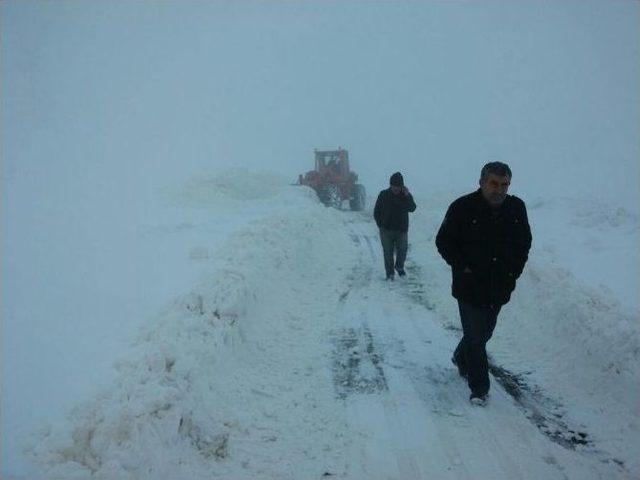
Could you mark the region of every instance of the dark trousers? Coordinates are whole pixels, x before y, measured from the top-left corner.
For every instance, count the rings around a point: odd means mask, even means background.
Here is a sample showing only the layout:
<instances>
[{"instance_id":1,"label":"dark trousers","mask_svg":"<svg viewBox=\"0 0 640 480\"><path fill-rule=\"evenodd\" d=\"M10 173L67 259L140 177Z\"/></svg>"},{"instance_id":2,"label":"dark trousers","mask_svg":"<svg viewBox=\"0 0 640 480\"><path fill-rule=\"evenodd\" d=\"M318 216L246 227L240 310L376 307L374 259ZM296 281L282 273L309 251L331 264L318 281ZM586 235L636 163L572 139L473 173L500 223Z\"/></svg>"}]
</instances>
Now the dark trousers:
<instances>
[{"instance_id":1,"label":"dark trousers","mask_svg":"<svg viewBox=\"0 0 640 480\"><path fill-rule=\"evenodd\" d=\"M408 237L407 232L386 229L380 228L380 237L382 245L384 258L385 269L387 277L394 275L394 267L399 270L404 270L404 263L406 258L408 243ZM395 262L394 259L394 251L395 253Z\"/></svg>"},{"instance_id":2,"label":"dark trousers","mask_svg":"<svg viewBox=\"0 0 640 480\"><path fill-rule=\"evenodd\" d=\"M459 300L458 304L463 331L463 336L454 353L454 358L461 370L466 371L469 386L473 394L482 395L488 393L490 386L486 348L486 344L491 337L496 324L498 314L501 307L478 307Z\"/></svg>"}]
</instances>

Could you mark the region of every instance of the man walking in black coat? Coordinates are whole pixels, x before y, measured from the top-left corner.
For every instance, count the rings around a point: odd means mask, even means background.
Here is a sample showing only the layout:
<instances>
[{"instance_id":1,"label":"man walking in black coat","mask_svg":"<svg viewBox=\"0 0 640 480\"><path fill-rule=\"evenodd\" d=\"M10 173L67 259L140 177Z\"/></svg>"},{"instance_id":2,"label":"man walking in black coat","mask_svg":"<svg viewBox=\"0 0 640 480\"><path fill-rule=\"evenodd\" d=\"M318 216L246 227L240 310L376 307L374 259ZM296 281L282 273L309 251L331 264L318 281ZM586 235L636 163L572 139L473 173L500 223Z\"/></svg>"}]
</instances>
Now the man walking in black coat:
<instances>
[{"instance_id":1,"label":"man walking in black coat","mask_svg":"<svg viewBox=\"0 0 640 480\"><path fill-rule=\"evenodd\" d=\"M416 205L408 189L404 184L401 172L396 172L390 178L390 188L380 191L374 210L374 218L379 229L383 251L386 276L387 280L394 280L394 268L401 277L405 275L404 264L406 258L408 242L408 213L415 211ZM394 249L396 254L394 263Z\"/></svg>"},{"instance_id":2,"label":"man walking in black coat","mask_svg":"<svg viewBox=\"0 0 640 480\"><path fill-rule=\"evenodd\" d=\"M463 336L454 353L452 360L457 366L460 374L467 377L471 393L470 399L473 404L485 405L490 385L486 348L486 344L492 335L500 308L508 302L527 260L532 240L525 203L517 197L507 194L512 176L509 166L499 161L485 164L481 172L480 187L477 191L457 199L450 205L436 238L436 245L439 252L452 269L452 295L457 299L463 331Z\"/></svg>"}]
</instances>

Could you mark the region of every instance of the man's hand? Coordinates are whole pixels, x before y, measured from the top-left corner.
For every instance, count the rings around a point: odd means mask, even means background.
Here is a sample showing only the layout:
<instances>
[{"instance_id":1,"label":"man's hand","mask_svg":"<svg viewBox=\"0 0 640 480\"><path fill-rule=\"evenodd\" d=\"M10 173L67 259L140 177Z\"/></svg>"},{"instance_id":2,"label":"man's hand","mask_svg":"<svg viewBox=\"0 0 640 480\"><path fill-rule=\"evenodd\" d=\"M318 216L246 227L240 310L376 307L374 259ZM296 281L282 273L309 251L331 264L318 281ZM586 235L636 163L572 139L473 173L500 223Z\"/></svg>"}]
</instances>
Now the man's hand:
<instances>
[{"instance_id":1,"label":"man's hand","mask_svg":"<svg viewBox=\"0 0 640 480\"><path fill-rule=\"evenodd\" d=\"M403 186L402 189L402 193L406 196L408 196L410 194L409 189L405 186Z\"/></svg>"}]
</instances>

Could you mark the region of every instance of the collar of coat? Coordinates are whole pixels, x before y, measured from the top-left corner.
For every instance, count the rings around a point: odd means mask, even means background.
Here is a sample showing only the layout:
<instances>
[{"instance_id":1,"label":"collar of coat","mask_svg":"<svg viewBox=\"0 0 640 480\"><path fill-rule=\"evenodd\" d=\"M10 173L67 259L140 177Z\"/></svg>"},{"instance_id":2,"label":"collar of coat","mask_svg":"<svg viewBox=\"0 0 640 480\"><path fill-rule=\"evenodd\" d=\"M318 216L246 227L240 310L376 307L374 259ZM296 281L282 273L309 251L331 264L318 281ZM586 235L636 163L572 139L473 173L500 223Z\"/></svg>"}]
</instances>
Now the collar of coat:
<instances>
[{"instance_id":1,"label":"collar of coat","mask_svg":"<svg viewBox=\"0 0 640 480\"><path fill-rule=\"evenodd\" d=\"M511 202L512 196L507 194L505 200L499 207L495 209L487 202L482 193L481 188L478 188L472 195L473 200L476 207L479 212L481 211L485 212L490 213L496 212L497 214L501 214L505 212Z\"/></svg>"}]
</instances>

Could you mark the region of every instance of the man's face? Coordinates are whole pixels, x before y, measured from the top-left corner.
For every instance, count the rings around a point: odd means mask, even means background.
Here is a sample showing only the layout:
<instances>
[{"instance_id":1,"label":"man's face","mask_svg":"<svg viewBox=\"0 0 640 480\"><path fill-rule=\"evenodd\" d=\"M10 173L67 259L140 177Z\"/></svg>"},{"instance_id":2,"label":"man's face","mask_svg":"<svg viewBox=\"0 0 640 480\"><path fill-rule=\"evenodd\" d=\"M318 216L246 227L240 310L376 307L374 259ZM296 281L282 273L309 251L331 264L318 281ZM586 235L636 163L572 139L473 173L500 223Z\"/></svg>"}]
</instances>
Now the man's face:
<instances>
[{"instance_id":1,"label":"man's face","mask_svg":"<svg viewBox=\"0 0 640 480\"><path fill-rule=\"evenodd\" d=\"M480 185L482 193L487 202L493 207L499 207L505 200L510 183L510 176L500 176L495 174L489 173L485 178L480 180Z\"/></svg>"},{"instance_id":2,"label":"man's face","mask_svg":"<svg viewBox=\"0 0 640 480\"><path fill-rule=\"evenodd\" d=\"M398 195L401 193L402 189L402 187L401 186L391 185L390 187L393 194Z\"/></svg>"}]
</instances>

